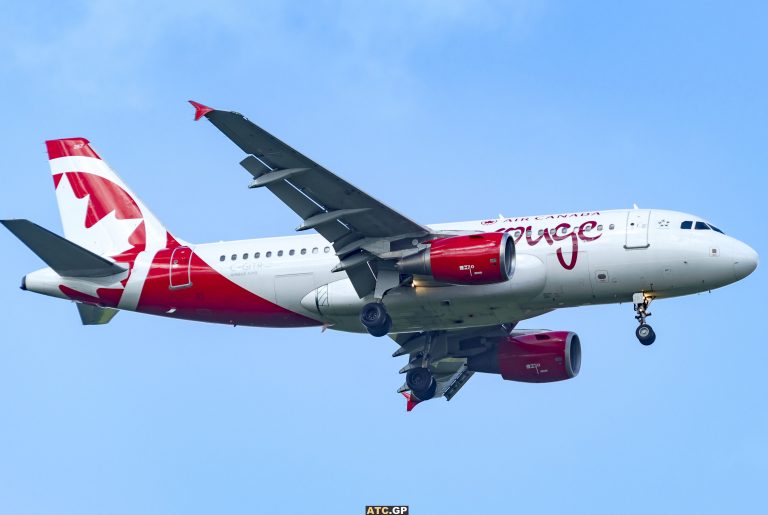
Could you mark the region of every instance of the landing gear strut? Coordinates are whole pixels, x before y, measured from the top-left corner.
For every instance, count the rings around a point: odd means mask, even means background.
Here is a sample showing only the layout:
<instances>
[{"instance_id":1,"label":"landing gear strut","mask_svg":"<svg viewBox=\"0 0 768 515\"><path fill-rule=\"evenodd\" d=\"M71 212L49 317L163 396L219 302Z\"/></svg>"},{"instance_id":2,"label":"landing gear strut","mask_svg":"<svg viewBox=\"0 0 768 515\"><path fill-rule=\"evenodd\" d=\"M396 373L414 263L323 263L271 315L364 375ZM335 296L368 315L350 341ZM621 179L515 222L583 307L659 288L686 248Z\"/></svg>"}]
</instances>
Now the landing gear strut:
<instances>
[{"instance_id":1,"label":"landing gear strut","mask_svg":"<svg viewBox=\"0 0 768 515\"><path fill-rule=\"evenodd\" d=\"M652 315L647 310L653 298L651 297L646 297L644 293L635 293L633 296L634 309L636 313L635 317L640 325L636 330L636 336L640 342L642 344L646 346L653 344L656 338L655 333L651 326L646 323L646 318Z\"/></svg>"},{"instance_id":2,"label":"landing gear strut","mask_svg":"<svg viewBox=\"0 0 768 515\"><path fill-rule=\"evenodd\" d=\"M392 321L383 304L379 302L373 302L365 305L362 309L360 315L361 322L366 328L370 334L376 337L385 336L390 330L392 325Z\"/></svg>"}]
</instances>

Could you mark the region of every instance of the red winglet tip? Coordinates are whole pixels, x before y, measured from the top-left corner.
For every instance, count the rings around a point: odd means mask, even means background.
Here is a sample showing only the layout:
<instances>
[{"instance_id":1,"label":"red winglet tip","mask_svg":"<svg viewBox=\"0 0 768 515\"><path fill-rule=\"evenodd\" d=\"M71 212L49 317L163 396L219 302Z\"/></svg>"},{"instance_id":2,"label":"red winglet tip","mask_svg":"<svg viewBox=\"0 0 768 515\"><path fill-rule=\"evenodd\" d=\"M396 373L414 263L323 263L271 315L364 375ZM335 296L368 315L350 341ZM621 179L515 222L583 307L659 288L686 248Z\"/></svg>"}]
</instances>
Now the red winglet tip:
<instances>
[{"instance_id":1,"label":"red winglet tip","mask_svg":"<svg viewBox=\"0 0 768 515\"><path fill-rule=\"evenodd\" d=\"M214 111L214 109L189 99L189 103L195 108L195 115L194 120L197 121L204 116L210 112Z\"/></svg>"},{"instance_id":2,"label":"red winglet tip","mask_svg":"<svg viewBox=\"0 0 768 515\"><path fill-rule=\"evenodd\" d=\"M404 397L406 398L407 402L406 408L408 412L412 411L415 406L422 401L419 400L414 398L413 398L411 394L405 392L401 392Z\"/></svg>"}]
</instances>

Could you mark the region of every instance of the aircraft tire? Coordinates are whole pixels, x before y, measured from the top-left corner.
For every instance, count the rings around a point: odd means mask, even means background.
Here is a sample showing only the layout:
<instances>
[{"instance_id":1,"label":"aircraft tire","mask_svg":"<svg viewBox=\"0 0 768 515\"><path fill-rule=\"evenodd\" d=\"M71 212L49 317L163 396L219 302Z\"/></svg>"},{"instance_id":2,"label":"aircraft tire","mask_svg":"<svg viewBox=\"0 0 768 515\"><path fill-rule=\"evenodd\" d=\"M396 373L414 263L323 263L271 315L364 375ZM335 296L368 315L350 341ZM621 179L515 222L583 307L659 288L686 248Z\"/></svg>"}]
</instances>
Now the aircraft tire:
<instances>
[{"instance_id":1,"label":"aircraft tire","mask_svg":"<svg viewBox=\"0 0 768 515\"><path fill-rule=\"evenodd\" d=\"M360 313L360 320L363 325L371 335L379 337L387 334L391 328L392 322L383 304L379 302L365 304Z\"/></svg>"},{"instance_id":2,"label":"aircraft tire","mask_svg":"<svg viewBox=\"0 0 768 515\"><path fill-rule=\"evenodd\" d=\"M381 337L387 335L391 329L392 323L391 318L386 314L386 320L383 326L375 327L373 328L369 327L367 328L368 332L373 336L377 337Z\"/></svg>"},{"instance_id":3,"label":"aircraft tire","mask_svg":"<svg viewBox=\"0 0 768 515\"><path fill-rule=\"evenodd\" d=\"M437 384L434 378L429 370L425 368L415 368L408 371L406 375L406 384L410 389L412 394L421 401L429 400L435 395Z\"/></svg>"},{"instance_id":4,"label":"aircraft tire","mask_svg":"<svg viewBox=\"0 0 768 515\"><path fill-rule=\"evenodd\" d=\"M646 324L641 324L636 330L636 336L642 345L648 346L654 343L656 336L654 331L650 325Z\"/></svg>"}]
</instances>

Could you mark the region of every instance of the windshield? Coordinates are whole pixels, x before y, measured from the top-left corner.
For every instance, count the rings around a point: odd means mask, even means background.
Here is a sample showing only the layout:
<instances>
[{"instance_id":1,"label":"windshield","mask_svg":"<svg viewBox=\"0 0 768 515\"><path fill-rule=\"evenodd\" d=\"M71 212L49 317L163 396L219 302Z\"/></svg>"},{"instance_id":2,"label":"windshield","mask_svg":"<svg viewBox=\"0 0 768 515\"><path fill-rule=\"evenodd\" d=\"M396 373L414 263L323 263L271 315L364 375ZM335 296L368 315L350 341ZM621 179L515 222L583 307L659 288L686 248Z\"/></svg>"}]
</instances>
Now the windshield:
<instances>
[{"instance_id":1,"label":"windshield","mask_svg":"<svg viewBox=\"0 0 768 515\"><path fill-rule=\"evenodd\" d=\"M712 230L717 232L721 234L725 234L722 230L715 226L711 224L701 221L686 220L686 221L681 222L680 229L687 230L693 229L696 230Z\"/></svg>"}]
</instances>

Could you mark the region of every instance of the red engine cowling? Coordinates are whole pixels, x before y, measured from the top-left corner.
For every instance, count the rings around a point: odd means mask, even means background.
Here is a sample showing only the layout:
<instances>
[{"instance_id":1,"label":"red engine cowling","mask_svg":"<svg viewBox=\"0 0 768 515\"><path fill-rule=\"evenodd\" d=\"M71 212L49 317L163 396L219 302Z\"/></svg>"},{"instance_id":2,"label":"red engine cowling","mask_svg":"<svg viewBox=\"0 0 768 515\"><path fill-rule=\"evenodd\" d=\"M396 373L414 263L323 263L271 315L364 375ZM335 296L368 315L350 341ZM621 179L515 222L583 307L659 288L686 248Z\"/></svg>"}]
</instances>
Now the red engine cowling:
<instances>
[{"instance_id":1,"label":"red engine cowling","mask_svg":"<svg viewBox=\"0 0 768 515\"><path fill-rule=\"evenodd\" d=\"M464 285L478 285L499 283L509 280L514 273L515 255L514 239L507 233L485 233L462 236L434 239L429 248L402 259L397 263L398 270L405 273L430 276L440 282Z\"/></svg>"},{"instance_id":2,"label":"red engine cowling","mask_svg":"<svg viewBox=\"0 0 768 515\"><path fill-rule=\"evenodd\" d=\"M560 331L552 331L518 335L500 339L497 345L485 353L469 357L467 363L468 369L472 371L501 374L503 379L522 382L537 383L560 381L575 377L579 372L581 361L581 349L579 337L574 332Z\"/></svg>"}]
</instances>

